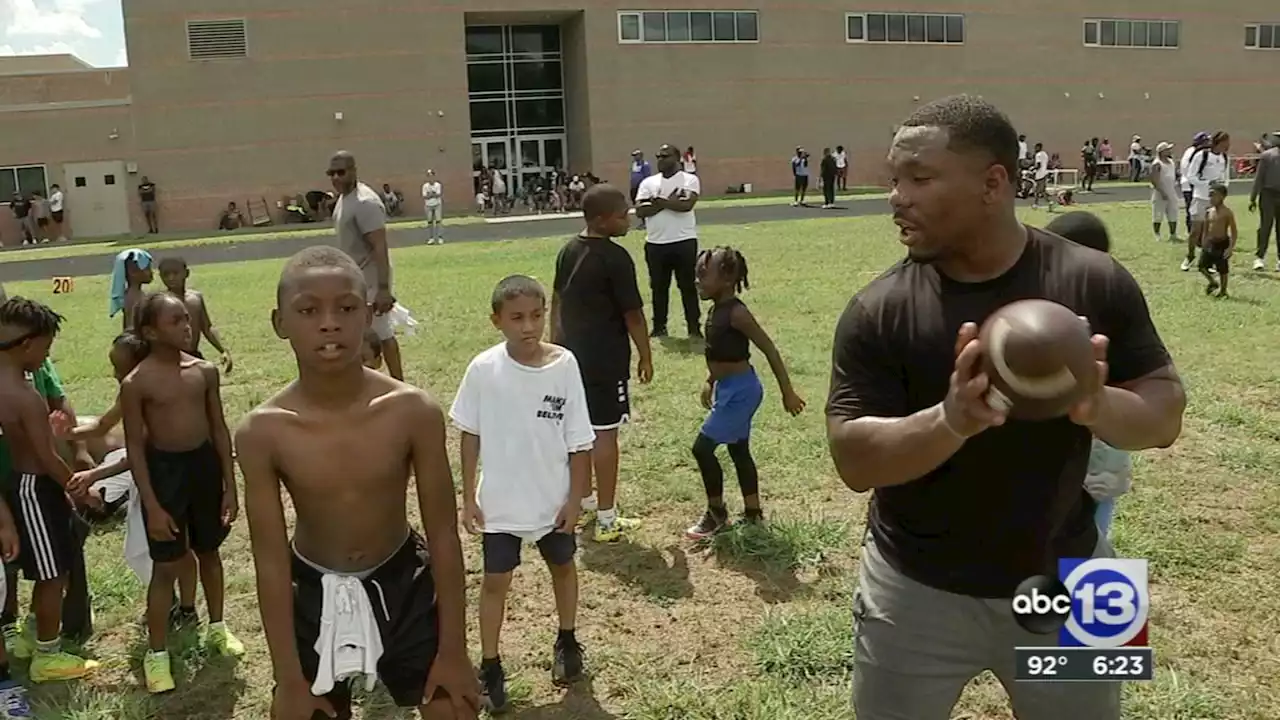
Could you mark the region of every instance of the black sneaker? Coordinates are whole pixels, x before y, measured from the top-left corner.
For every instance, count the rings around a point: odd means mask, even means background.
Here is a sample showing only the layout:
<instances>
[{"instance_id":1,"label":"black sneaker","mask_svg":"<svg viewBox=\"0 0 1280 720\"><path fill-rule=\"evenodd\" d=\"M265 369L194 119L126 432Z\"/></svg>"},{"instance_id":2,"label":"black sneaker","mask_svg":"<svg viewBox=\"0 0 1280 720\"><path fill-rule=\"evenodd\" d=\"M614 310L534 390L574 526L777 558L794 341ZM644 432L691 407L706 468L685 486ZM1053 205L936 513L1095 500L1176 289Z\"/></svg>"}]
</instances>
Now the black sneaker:
<instances>
[{"instance_id":1,"label":"black sneaker","mask_svg":"<svg viewBox=\"0 0 1280 720\"><path fill-rule=\"evenodd\" d=\"M745 508L742 517L742 522L753 525L759 525L764 523L764 514L762 508Z\"/></svg>"},{"instance_id":2,"label":"black sneaker","mask_svg":"<svg viewBox=\"0 0 1280 720\"><path fill-rule=\"evenodd\" d=\"M696 327L689 330L688 335L689 339L694 340L703 340L704 336L702 330Z\"/></svg>"},{"instance_id":3,"label":"black sneaker","mask_svg":"<svg viewBox=\"0 0 1280 720\"><path fill-rule=\"evenodd\" d=\"M555 685L562 686L570 684L580 679L583 674L583 647L571 636L562 635L557 638L554 649L554 657L552 671L552 678Z\"/></svg>"},{"instance_id":4,"label":"black sneaker","mask_svg":"<svg viewBox=\"0 0 1280 720\"><path fill-rule=\"evenodd\" d=\"M500 661L489 663L482 663L478 676L482 686L482 702L486 710L492 714L498 714L506 711L508 702L505 673Z\"/></svg>"},{"instance_id":5,"label":"black sneaker","mask_svg":"<svg viewBox=\"0 0 1280 720\"><path fill-rule=\"evenodd\" d=\"M651 333L650 338L663 338L668 336L668 331L664 328L654 328Z\"/></svg>"},{"instance_id":6,"label":"black sneaker","mask_svg":"<svg viewBox=\"0 0 1280 720\"><path fill-rule=\"evenodd\" d=\"M686 530L686 537L693 540L703 540L721 531L729 525L727 509L722 508L708 508L702 517L697 523Z\"/></svg>"}]
</instances>

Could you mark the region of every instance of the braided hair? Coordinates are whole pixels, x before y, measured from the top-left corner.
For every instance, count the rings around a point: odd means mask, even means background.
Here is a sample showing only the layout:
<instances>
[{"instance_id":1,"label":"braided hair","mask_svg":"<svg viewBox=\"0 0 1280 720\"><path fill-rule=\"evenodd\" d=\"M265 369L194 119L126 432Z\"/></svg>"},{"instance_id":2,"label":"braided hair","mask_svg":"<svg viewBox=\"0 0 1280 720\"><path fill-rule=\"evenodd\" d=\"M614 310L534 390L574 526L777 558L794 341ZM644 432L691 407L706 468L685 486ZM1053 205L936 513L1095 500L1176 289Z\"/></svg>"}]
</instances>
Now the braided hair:
<instances>
[{"instance_id":1,"label":"braided hair","mask_svg":"<svg viewBox=\"0 0 1280 720\"><path fill-rule=\"evenodd\" d=\"M22 329L27 337L49 337L56 336L64 318L49 307L39 302L18 296L14 296L0 305L0 326L8 326Z\"/></svg>"},{"instance_id":2,"label":"braided hair","mask_svg":"<svg viewBox=\"0 0 1280 720\"><path fill-rule=\"evenodd\" d=\"M733 280L734 291L739 292L750 288L749 279L749 271L747 262L741 251L729 246L718 246L714 248L704 250L700 253L699 264L716 262L718 270Z\"/></svg>"}]
</instances>

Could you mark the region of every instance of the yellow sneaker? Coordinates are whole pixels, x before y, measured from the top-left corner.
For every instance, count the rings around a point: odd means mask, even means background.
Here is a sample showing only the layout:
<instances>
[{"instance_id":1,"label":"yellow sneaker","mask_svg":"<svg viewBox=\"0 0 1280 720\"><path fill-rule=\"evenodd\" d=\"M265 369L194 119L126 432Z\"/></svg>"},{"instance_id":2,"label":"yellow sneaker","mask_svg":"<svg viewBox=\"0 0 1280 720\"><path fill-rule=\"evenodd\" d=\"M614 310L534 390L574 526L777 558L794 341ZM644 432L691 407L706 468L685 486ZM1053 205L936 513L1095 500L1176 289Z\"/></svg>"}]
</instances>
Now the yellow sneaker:
<instances>
[{"instance_id":1,"label":"yellow sneaker","mask_svg":"<svg viewBox=\"0 0 1280 720\"><path fill-rule=\"evenodd\" d=\"M613 522L606 526L597 522L594 538L595 542L600 543L613 543L622 540L626 534L626 531L633 529L639 525L638 521L631 519L621 517L617 517Z\"/></svg>"},{"instance_id":2,"label":"yellow sneaker","mask_svg":"<svg viewBox=\"0 0 1280 720\"><path fill-rule=\"evenodd\" d=\"M64 652L55 652L49 653L36 651L30 665L29 676L32 682L37 683L72 680L84 677L91 673L99 666L98 662L86 659Z\"/></svg>"},{"instance_id":3,"label":"yellow sneaker","mask_svg":"<svg viewBox=\"0 0 1280 720\"><path fill-rule=\"evenodd\" d=\"M242 642L229 631L224 624L219 623L209 627L206 640L208 648L220 655L231 657L240 657L244 655L246 650Z\"/></svg>"},{"instance_id":4,"label":"yellow sneaker","mask_svg":"<svg viewBox=\"0 0 1280 720\"><path fill-rule=\"evenodd\" d=\"M35 642L26 623L15 623L3 627L4 640L7 653L11 657L19 659L28 659L33 656L35 648Z\"/></svg>"},{"instance_id":5,"label":"yellow sneaker","mask_svg":"<svg viewBox=\"0 0 1280 720\"><path fill-rule=\"evenodd\" d=\"M144 676L148 692L155 694L165 693L174 690L176 686L172 674L170 660L168 652L148 652L144 658Z\"/></svg>"}]
</instances>

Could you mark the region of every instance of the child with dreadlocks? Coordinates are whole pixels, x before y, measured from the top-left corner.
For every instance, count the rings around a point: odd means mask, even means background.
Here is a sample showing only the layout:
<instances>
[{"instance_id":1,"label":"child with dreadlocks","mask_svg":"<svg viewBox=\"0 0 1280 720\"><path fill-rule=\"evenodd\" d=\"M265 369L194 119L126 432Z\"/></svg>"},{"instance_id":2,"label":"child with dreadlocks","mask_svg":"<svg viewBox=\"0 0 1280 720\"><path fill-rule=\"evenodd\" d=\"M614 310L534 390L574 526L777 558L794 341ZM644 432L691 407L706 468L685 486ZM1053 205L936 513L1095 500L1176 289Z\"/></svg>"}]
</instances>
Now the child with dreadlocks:
<instances>
[{"instance_id":1,"label":"child with dreadlocks","mask_svg":"<svg viewBox=\"0 0 1280 720\"><path fill-rule=\"evenodd\" d=\"M692 451L702 476L709 505L701 520L687 530L686 536L698 540L706 538L729 525L728 514L723 497L723 472L716 455L716 447L725 443L736 470L744 501L743 519L750 523L763 521L763 515L758 494L758 473L749 445L752 420L762 401L763 387L750 361L750 344L754 344L765 356L780 386L784 408L794 417L804 409L805 403L795 391L782 358L773 342L737 294L749 287L747 261L739 251L730 247L718 247L700 252L696 267L696 279L700 297L714 302L705 324L705 353L709 374L701 395L702 405L711 411L694 443Z\"/></svg>"},{"instance_id":2,"label":"child with dreadlocks","mask_svg":"<svg viewBox=\"0 0 1280 720\"><path fill-rule=\"evenodd\" d=\"M17 557L25 576L36 583L31 603L36 620L36 647L29 672L33 683L81 678L97 667L97 663L61 651L60 638L62 606L67 577L78 548L72 532L72 507L67 495L81 496L86 489L73 481L73 473L58 452L47 403L25 376L44 365L63 318L45 305L17 296L0 304L0 422L11 452L11 476L5 488L5 503L0 503L0 553L7 562Z\"/></svg>"}]
</instances>

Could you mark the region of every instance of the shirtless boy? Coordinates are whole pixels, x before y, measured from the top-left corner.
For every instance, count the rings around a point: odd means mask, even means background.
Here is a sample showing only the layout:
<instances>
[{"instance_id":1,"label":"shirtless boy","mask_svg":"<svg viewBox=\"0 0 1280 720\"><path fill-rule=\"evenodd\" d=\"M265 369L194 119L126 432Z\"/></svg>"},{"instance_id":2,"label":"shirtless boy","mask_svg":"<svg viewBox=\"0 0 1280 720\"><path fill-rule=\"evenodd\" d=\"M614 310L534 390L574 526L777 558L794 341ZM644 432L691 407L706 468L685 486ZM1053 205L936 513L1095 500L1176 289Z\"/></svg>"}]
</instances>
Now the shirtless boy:
<instances>
[{"instance_id":1,"label":"shirtless boy","mask_svg":"<svg viewBox=\"0 0 1280 720\"><path fill-rule=\"evenodd\" d=\"M205 298L201 292L187 288L186 284L191 272L184 258L178 257L169 257L160 261L158 267L163 284L170 293L184 301L190 317L192 330L190 346L184 350L189 354L200 359L205 359L199 348L202 337L207 338L209 342L220 354L223 372L230 374L233 368L233 361L230 353L214 326Z\"/></svg>"},{"instance_id":2,"label":"shirtless boy","mask_svg":"<svg viewBox=\"0 0 1280 720\"><path fill-rule=\"evenodd\" d=\"M1233 212L1225 203L1227 192L1227 186L1218 182L1209 188L1209 206L1204 226L1204 238L1201 248L1198 269L1208 282L1205 290L1206 296L1217 291L1217 297L1224 298L1228 296L1227 290L1229 269L1229 260L1233 253L1238 237L1236 220ZM1216 271L1218 275L1216 281L1209 269Z\"/></svg>"},{"instance_id":3,"label":"shirtless boy","mask_svg":"<svg viewBox=\"0 0 1280 720\"><path fill-rule=\"evenodd\" d=\"M154 275L152 258L149 252L136 248L120 252L116 258L117 270L113 271L113 285L110 316L122 311L122 331L128 331L133 327L136 308L146 295L145 285L151 283ZM117 273L123 274L123 290L117 290L116 284Z\"/></svg>"},{"instance_id":4,"label":"shirtless boy","mask_svg":"<svg viewBox=\"0 0 1280 720\"><path fill-rule=\"evenodd\" d=\"M11 455L11 476L6 484L5 503L0 503L0 549L6 561L14 559L19 541L23 550L17 559L26 577L35 582L31 605L36 618L36 646L29 673L33 683L81 678L95 669L98 663L60 651L60 628L64 589L76 547L71 525L73 510L67 494L83 494L84 488L72 484L72 472L58 452L50 423L48 403L26 379L26 373L38 370L45 361L63 318L45 305L16 296L0 304L0 421Z\"/></svg>"},{"instance_id":5,"label":"shirtless boy","mask_svg":"<svg viewBox=\"0 0 1280 720\"><path fill-rule=\"evenodd\" d=\"M223 617L225 583L219 550L238 511L230 435L225 421L220 394L220 378L216 366L187 354L192 330L186 304L168 293L153 293L144 298L137 308L135 330L147 342L148 354L119 386L128 455L143 510L153 568L147 599L149 650L142 663L148 692L166 693L175 687L166 646L174 583L180 576L189 552L195 553L206 600L209 623L206 645L225 656L242 656L245 647L227 630Z\"/></svg>"},{"instance_id":6,"label":"shirtless boy","mask_svg":"<svg viewBox=\"0 0 1280 720\"><path fill-rule=\"evenodd\" d=\"M370 320L365 279L358 265L342 251L324 245L303 250L287 262L280 277L272 323L278 336L289 341L298 365L298 378L248 415L235 435L243 475L262 620L274 668L273 716L279 720L352 717L349 684L321 670L317 645L329 587L342 586L367 615L353 619L357 632L377 629L383 649L375 671L399 707L418 707L425 719L474 719L477 714L480 687L467 656L464 573L451 472L446 454L444 413L427 393L364 366L361 353ZM406 511L406 492L412 471L427 542L410 528ZM280 488L287 490L297 519L290 543Z\"/></svg>"}]
</instances>

